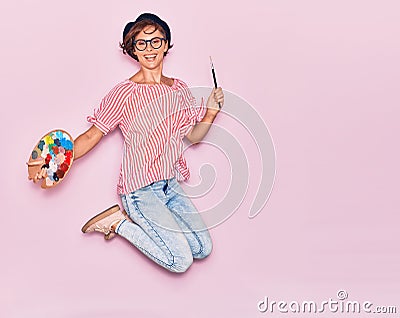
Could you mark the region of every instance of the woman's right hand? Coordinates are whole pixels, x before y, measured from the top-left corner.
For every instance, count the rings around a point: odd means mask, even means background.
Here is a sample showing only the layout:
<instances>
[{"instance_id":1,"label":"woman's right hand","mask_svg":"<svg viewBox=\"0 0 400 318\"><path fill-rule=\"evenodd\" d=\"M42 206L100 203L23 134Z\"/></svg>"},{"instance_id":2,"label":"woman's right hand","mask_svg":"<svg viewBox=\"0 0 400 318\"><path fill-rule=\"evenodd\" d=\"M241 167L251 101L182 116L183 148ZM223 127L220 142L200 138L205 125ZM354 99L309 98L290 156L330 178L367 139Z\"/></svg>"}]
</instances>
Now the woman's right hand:
<instances>
[{"instance_id":1,"label":"woman's right hand","mask_svg":"<svg viewBox=\"0 0 400 318\"><path fill-rule=\"evenodd\" d=\"M27 162L28 168L28 179L33 181L35 183L42 179L46 177L46 169L44 168L42 168L44 163L44 159L39 161Z\"/></svg>"}]
</instances>

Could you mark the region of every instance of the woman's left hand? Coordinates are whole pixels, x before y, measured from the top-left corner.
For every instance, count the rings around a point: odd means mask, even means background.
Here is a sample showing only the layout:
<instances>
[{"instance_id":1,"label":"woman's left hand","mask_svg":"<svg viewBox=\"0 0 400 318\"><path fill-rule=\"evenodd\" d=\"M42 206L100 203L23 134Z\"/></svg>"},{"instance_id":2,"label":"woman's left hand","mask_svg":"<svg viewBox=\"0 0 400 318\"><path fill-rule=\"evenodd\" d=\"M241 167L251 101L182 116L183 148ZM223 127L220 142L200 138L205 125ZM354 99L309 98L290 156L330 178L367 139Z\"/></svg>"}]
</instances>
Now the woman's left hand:
<instances>
[{"instance_id":1,"label":"woman's left hand","mask_svg":"<svg viewBox=\"0 0 400 318\"><path fill-rule=\"evenodd\" d=\"M213 89L207 101L207 113L215 115L219 112L222 107L224 103L224 95L221 87L217 87L219 88L213 88Z\"/></svg>"},{"instance_id":2,"label":"woman's left hand","mask_svg":"<svg viewBox=\"0 0 400 318\"><path fill-rule=\"evenodd\" d=\"M222 107L224 103L224 95L221 87L217 88L213 88L213 89L207 101L207 109L206 113L200 123L197 123L192 129L186 136L189 141L193 143L197 143L202 140L209 130L214 120Z\"/></svg>"}]
</instances>

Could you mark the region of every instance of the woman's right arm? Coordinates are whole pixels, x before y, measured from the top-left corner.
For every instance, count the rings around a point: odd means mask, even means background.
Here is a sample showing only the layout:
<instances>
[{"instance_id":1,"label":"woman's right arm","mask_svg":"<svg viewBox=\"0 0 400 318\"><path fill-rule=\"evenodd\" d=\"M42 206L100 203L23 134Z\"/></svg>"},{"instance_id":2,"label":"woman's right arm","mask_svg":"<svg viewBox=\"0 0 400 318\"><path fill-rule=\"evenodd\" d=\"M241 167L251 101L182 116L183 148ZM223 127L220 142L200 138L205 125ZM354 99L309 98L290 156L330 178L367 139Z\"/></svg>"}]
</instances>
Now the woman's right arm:
<instances>
[{"instance_id":1,"label":"woman's right arm","mask_svg":"<svg viewBox=\"0 0 400 318\"><path fill-rule=\"evenodd\" d=\"M96 146L103 136L103 133L94 125L92 125L88 130L79 136L74 140L74 160L78 159L83 156Z\"/></svg>"},{"instance_id":2,"label":"woman's right arm","mask_svg":"<svg viewBox=\"0 0 400 318\"><path fill-rule=\"evenodd\" d=\"M93 124L88 130L79 136L74 140L74 160L75 160L83 156L91 150L103 137L103 133ZM28 177L34 181L32 182L37 182L45 176L45 168L41 168L38 166L36 173L32 171L33 176Z\"/></svg>"}]
</instances>

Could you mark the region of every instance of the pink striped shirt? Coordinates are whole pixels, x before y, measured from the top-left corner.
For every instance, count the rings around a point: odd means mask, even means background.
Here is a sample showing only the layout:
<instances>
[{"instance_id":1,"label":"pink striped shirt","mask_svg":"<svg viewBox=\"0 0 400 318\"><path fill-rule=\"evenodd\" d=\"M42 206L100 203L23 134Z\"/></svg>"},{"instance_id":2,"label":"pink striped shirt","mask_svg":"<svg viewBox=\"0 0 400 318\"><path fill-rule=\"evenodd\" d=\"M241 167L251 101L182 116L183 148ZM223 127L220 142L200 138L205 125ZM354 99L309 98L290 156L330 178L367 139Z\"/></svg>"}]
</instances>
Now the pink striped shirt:
<instances>
[{"instance_id":1,"label":"pink striped shirt","mask_svg":"<svg viewBox=\"0 0 400 318\"><path fill-rule=\"evenodd\" d=\"M196 101L186 84L182 80L175 79L172 86L161 84L140 84L127 80L116 85L102 100L99 106L94 112L94 116L88 116L88 121L96 126L105 135L119 126L124 138L123 154L117 191L120 194L127 194L156 181L176 177L181 180L189 179L190 173L183 155L183 138L197 122L201 121L205 113L205 107L203 102L197 107Z\"/></svg>"}]
</instances>

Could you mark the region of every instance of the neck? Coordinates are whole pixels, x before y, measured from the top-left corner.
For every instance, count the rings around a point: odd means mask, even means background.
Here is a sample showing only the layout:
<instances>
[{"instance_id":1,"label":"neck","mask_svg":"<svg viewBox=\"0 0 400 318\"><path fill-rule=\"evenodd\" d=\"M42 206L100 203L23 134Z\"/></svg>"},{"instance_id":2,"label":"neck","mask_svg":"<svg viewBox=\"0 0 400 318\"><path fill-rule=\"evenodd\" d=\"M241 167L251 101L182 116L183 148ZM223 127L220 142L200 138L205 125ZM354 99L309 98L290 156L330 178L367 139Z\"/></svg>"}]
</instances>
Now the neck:
<instances>
[{"instance_id":1,"label":"neck","mask_svg":"<svg viewBox=\"0 0 400 318\"><path fill-rule=\"evenodd\" d=\"M140 74L141 72L142 81L145 83L156 83L160 84L162 81L163 76L162 73L162 65L161 65L155 69L147 69L143 67L141 67Z\"/></svg>"}]
</instances>

